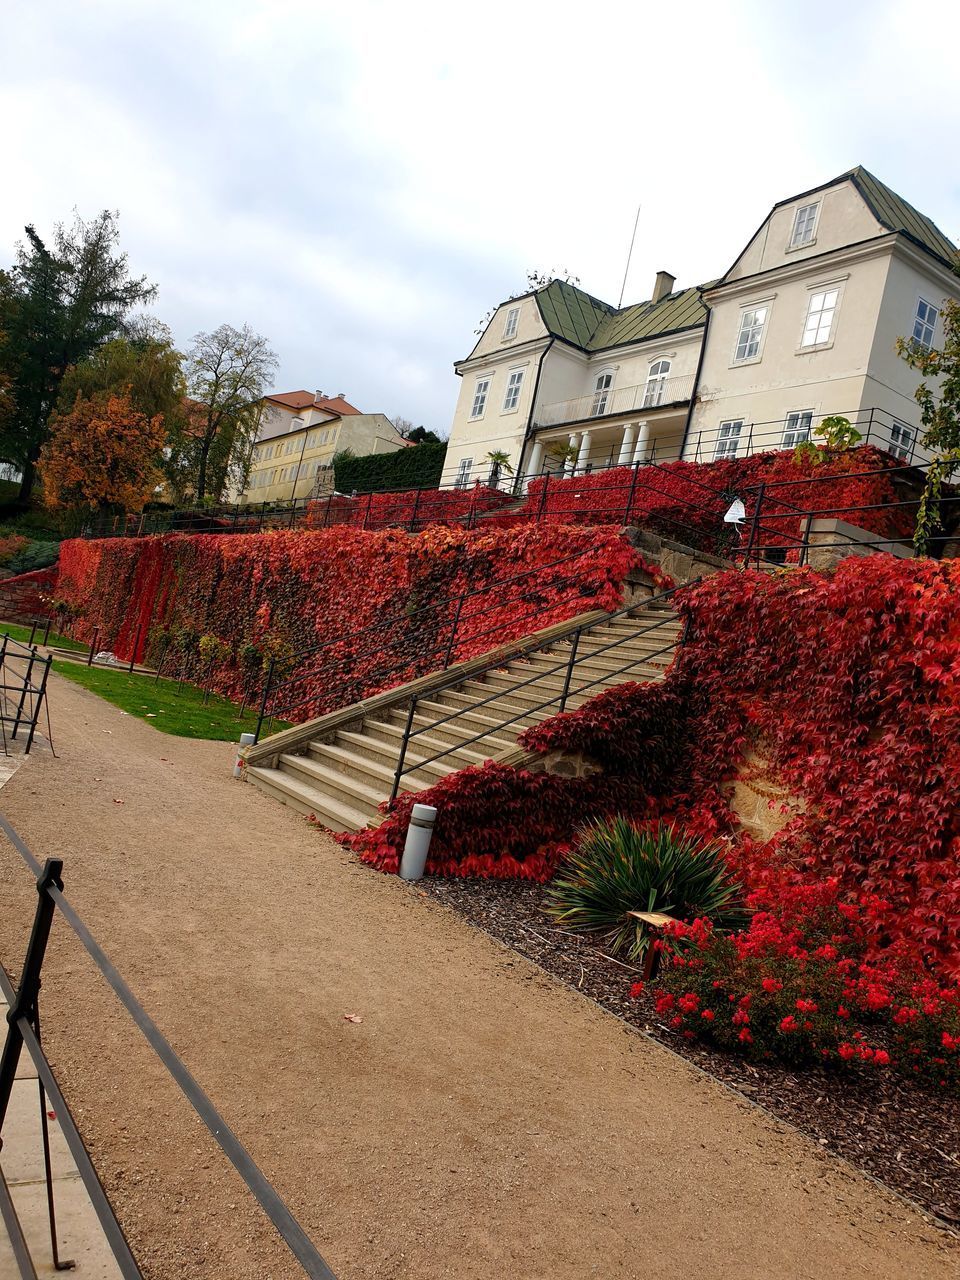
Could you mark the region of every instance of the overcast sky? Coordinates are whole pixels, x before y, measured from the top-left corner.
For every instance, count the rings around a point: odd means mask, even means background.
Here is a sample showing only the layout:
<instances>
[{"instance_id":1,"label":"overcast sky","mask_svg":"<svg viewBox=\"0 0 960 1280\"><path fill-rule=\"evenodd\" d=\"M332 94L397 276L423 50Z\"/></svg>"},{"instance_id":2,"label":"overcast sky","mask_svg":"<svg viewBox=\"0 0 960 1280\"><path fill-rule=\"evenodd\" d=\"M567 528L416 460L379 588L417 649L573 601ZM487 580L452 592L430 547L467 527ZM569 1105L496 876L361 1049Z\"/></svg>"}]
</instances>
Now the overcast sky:
<instances>
[{"instance_id":1,"label":"overcast sky","mask_svg":"<svg viewBox=\"0 0 960 1280\"><path fill-rule=\"evenodd\" d=\"M495 303L523 288L527 269L568 268L592 294L617 302L637 204L641 221L624 301L649 298L656 270L669 269L685 287L724 271L773 203L863 163L960 241L960 105L955 64L960 22L956 0L912 6L901 0L833 0L575 4L491 0L469 5L339 0L0 0L0 264L7 264L28 220L46 234L57 220L116 208L131 267L160 285L156 309L184 348L197 330L247 322L268 338L281 359L278 387L343 392L358 406L447 431L459 387L451 363L469 353L478 319Z\"/></svg>"}]
</instances>

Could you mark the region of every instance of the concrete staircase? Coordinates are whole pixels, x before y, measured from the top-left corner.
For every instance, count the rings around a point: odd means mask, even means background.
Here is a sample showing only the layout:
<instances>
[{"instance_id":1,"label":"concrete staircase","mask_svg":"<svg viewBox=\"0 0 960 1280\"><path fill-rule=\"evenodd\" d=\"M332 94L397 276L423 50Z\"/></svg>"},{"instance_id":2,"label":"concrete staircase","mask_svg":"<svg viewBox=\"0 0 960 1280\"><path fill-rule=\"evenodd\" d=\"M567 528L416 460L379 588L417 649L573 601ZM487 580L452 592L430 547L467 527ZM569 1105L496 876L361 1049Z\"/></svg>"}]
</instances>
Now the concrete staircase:
<instances>
[{"instance_id":1,"label":"concrete staircase","mask_svg":"<svg viewBox=\"0 0 960 1280\"><path fill-rule=\"evenodd\" d=\"M248 749L244 778L268 794L335 831L353 831L382 821L379 805L390 797L414 694L417 700L411 726L414 733L406 752L400 790L419 792L451 773L516 751L516 738L526 727L557 714L571 653L571 635L583 617L526 638L498 665L474 660L274 736ZM573 710L608 687L630 680L643 682L663 679L680 635L680 624L668 601L657 601L614 616L584 615L590 627L580 633L565 710Z\"/></svg>"}]
</instances>

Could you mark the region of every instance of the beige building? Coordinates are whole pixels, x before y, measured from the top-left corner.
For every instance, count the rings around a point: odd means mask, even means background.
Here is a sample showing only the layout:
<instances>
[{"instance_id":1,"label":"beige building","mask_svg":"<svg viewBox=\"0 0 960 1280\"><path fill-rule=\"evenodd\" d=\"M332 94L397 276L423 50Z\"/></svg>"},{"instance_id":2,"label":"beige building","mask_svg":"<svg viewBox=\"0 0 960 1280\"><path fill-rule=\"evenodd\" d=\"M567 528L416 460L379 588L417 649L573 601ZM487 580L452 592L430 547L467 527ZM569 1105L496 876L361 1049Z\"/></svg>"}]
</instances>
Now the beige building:
<instances>
[{"instance_id":1,"label":"beige building","mask_svg":"<svg viewBox=\"0 0 960 1280\"><path fill-rule=\"evenodd\" d=\"M262 418L245 491L240 496L240 502L258 503L301 499L333 491L332 461L335 454L348 449L358 456L391 452L407 447L407 443L384 414L364 414L348 402L342 394L332 397L303 390L264 397Z\"/></svg>"},{"instance_id":2,"label":"beige building","mask_svg":"<svg viewBox=\"0 0 960 1280\"><path fill-rule=\"evenodd\" d=\"M775 206L725 275L707 285L675 291L673 276L659 272L651 300L619 310L560 280L500 305L470 355L455 366L462 383L447 452L444 485L464 485L490 476L489 452L504 451L516 473L568 472L650 460L701 459L795 446L827 415L843 414L858 426L865 439L903 458L918 457L919 409L912 395L920 378L896 353L896 338L906 335L935 346L942 338L941 311L945 298L960 298L960 282L951 270L957 249L930 220L860 167Z\"/></svg>"}]
</instances>

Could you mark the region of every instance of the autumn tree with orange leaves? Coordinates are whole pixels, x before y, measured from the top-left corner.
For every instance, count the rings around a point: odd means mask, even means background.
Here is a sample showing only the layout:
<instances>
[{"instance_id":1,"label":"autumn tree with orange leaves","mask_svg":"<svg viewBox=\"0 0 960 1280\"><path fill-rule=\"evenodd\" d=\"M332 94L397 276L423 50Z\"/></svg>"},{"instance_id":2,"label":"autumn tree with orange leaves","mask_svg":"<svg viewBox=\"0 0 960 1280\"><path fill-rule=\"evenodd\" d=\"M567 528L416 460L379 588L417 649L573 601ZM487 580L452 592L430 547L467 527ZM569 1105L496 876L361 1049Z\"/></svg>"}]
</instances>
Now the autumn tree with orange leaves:
<instances>
[{"instance_id":1,"label":"autumn tree with orange leaves","mask_svg":"<svg viewBox=\"0 0 960 1280\"><path fill-rule=\"evenodd\" d=\"M79 397L70 412L53 418L50 437L40 453L39 467L46 505L58 508L119 508L125 511L139 511L152 496L162 477L158 466L166 439L163 415L149 417L134 408L128 394Z\"/></svg>"}]
</instances>

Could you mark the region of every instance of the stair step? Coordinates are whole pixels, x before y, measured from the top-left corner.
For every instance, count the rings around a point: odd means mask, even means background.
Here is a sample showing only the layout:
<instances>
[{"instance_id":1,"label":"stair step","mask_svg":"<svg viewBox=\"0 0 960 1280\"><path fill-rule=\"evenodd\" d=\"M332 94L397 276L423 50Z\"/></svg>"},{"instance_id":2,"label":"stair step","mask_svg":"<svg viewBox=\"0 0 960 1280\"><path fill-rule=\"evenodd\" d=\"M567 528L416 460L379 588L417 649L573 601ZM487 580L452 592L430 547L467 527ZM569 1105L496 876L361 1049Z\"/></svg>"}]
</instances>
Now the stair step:
<instances>
[{"instance_id":1,"label":"stair step","mask_svg":"<svg viewBox=\"0 0 960 1280\"><path fill-rule=\"evenodd\" d=\"M423 707L425 714L415 713L413 720L414 727L428 728L433 738L457 744L483 727L491 727L493 722L485 726L469 719L468 712L454 720L436 726L436 720L445 717L450 713L451 707L430 702L420 702L417 707ZM401 736L407 720L407 710L394 710L383 714L389 716L388 720L377 719L376 724L398 730ZM498 751L511 749L514 744L508 729L499 738L491 734L492 744Z\"/></svg>"},{"instance_id":2,"label":"stair step","mask_svg":"<svg viewBox=\"0 0 960 1280\"><path fill-rule=\"evenodd\" d=\"M244 779L252 783L270 797L300 812L314 817L331 831L358 831L368 824L369 814L336 799L299 780L283 770L249 766L244 771Z\"/></svg>"},{"instance_id":3,"label":"stair step","mask_svg":"<svg viewBox=\"0 0 960 1280\"><path fill-rule=\"evenodd\" d=\"M417 732L410 740L405 757L405 764L422 776L433 776L435 781L454 770L483 762L487 757L477 752L467 752L468 758L463 758L460 754L464 749ZM374 736L366 725L363 733L344 731L338 733L335 742L358 755L384 766L393 774L403 739L402 731L388 741ZM442 762L432 760L436 756L443 757Z\"/></svg>"},{"instance_id":4,"label":"stair step","mask_svg":"<svg viewBox=\"0 0 960 1280\"><path fill-rule=\"evenodd\" d=\"M418 709L422 708L424 716L415 715L413 723L429 717L432 735L444 735L455 732L458 736L458 741L462 741L482 731L486 734L482 742L499 748L502 743L504 751L515 746L515 735L522 730L523 725L501 727L503 722L494 715L486 715L484 711L474 712L465 707L432 701L418 702ZM477 750L482 748L478 742L471 749ZM443 724L437 725L437 720L442 720Z\"/></svg>"},{"instance_id":5,"label":"stair step","mask_svg":"<svg viewBox=\"0 0 960 1280\"><path fill-rule=\"evenodd\" d=\"M451 741L429 734L430 722L428 718L415 716L413 728L419 733L416 740L420 754L432 756L441 752L448 752L452 760L458 761L464 766L483 763L489 757L481 751L475 750L457 745L456 734ZM366 719L362 735L342 734L339 737L360 738L365 742L373 741L395 760L403 739L406 720L404 715L402 725ZM505 750L511 745L504 743ZM354 749L360 749L357 742Z\"/></svg>"},{"instance_id":6,"label":"stair step","mask_svg":"<svg viewBox=\"0 0 960 1280\"><path fill-rule=\"evenodd\" d=\"M396 766L396 758L388 764L359 755L355 751L335 743L320 743L310 742L308 759L312 762L318 762L324 767L333 768L352 781L356 777L362 778L365 786L381 790L380 800L392 790ZM458 765L439 762L430 772L413 767L416 762L409 756L405 763L405 774L400 785L406 790L417 790L434 784L438 778L457 771ZM426 759L426 753L419 755L415 745L412 749L419 759Z\"/></svg>"},{"instance_id":7,"label":"stair step","mask_svg":"<svg viewBox=\"0 0 960 1280\"><path fill-rule=\"evenodd\" d=\"M384 787L381 779L372 777L364 772L347 773L329 763L324 763L310 754L301 756L285 754L280 757L281 770L316 790L331 794L337 801L366 813L367 817L376 815L379 806L389 794L390 786Z\"/></svg>"},{"instance_id":8,"label":"stair step","mask_svg":"<svg viewBox=\"0 0 960 1280\"><path fill-rule=\"evenodd\" d=\"M575 670L595 673L618 674L625 667L632 667L641 664L649 666L651 670L660 670L668 666L673 659L674 652L672 648L655 656L618 647L594 658L578 651ZM512 663L510 667L511 674L525 672L532 674L536 671L553 672L559 667L562 674L565 669L563 650L554 652L531 655L526 659Z\"/></svg>"}]
</instances>

